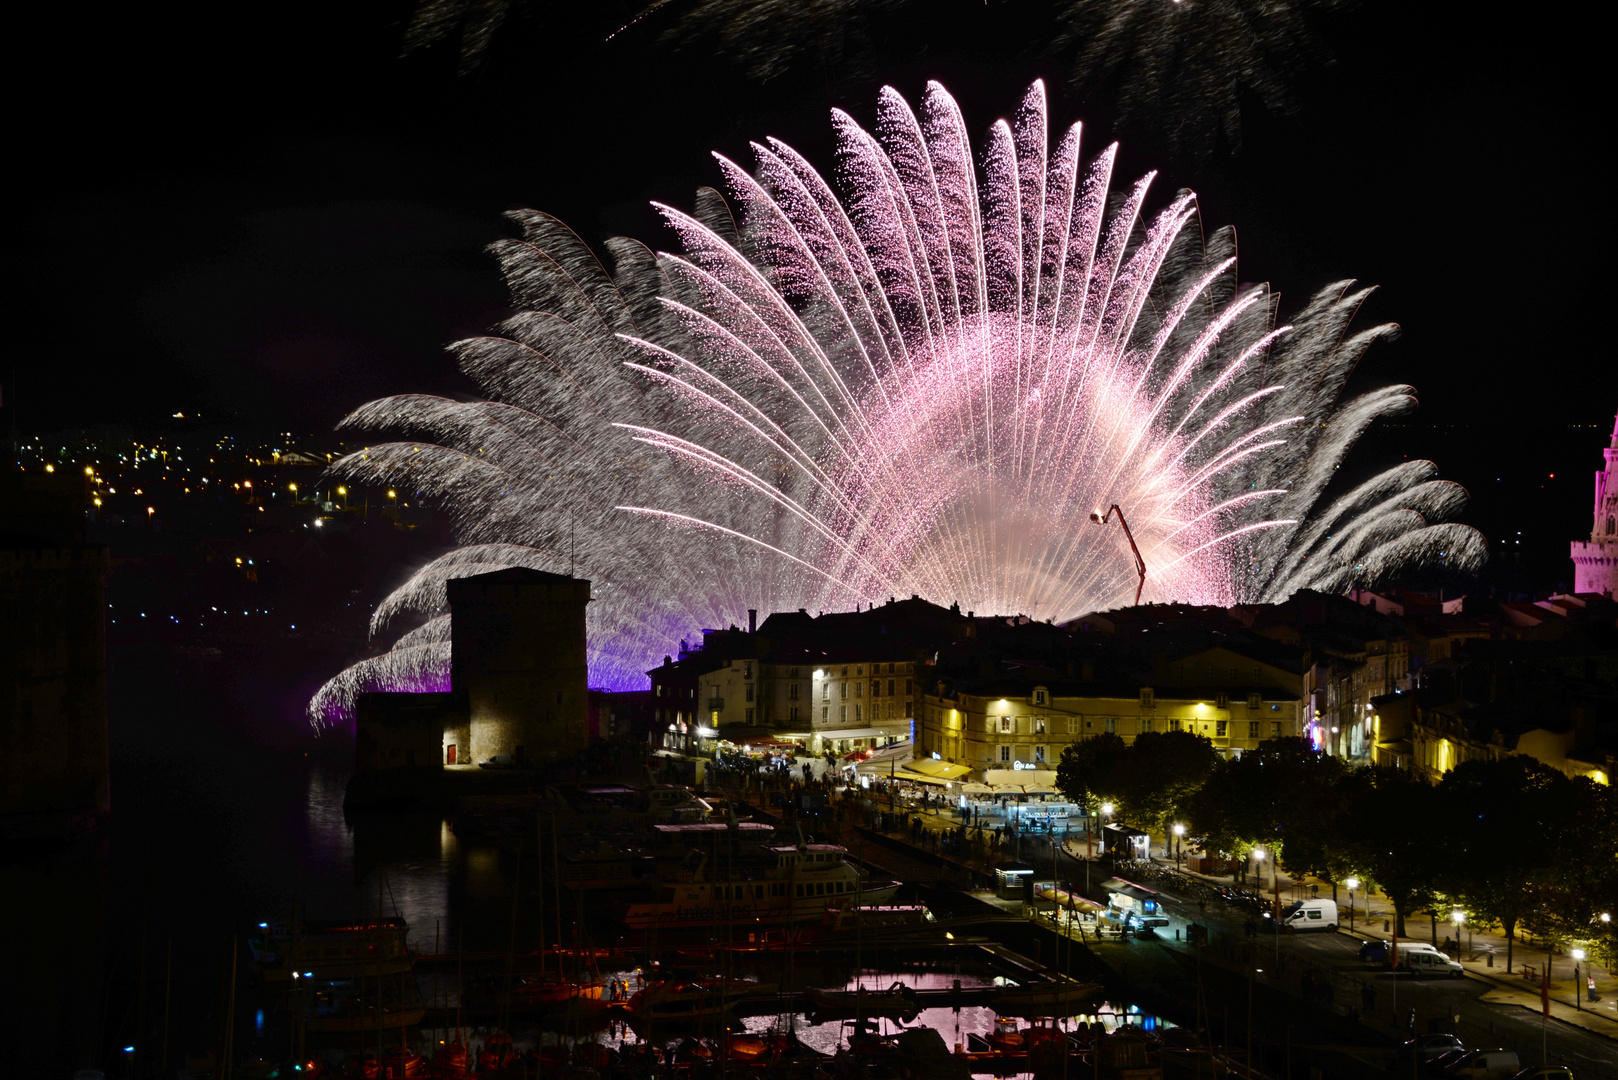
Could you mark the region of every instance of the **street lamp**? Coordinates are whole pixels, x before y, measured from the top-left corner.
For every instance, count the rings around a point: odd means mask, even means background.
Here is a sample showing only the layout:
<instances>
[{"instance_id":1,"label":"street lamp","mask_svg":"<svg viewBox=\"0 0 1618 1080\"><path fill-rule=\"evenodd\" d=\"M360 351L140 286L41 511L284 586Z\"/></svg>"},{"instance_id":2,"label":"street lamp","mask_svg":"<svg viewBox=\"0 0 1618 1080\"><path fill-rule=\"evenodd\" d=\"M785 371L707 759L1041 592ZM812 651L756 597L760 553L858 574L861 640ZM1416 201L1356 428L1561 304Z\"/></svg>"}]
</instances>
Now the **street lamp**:
<instances>
[{"instance_id":1,"label":"street lamp","mask_svg":"<svg viewBox=\"0 0 1618 1080\"><path fill-rule=\"evenodd\" d=\"M1181 858L1185 828L1183 824L1177 823L1172 826L1172 832L1175 838L1175 850L1174 859L1177 865Z\"/></svg>"},{"instance_id":2,"label":"street lamp","mask_svg":"<svg viewBox=\"0 0 1618 1080\"><path fill-rule=\"evenodd\" d=\"M1451 920L1454 927L1455 937L1455 946L1457 958L1461 951L1460 929L1465 920L1465 915L1463 911L1457 909L1452 911Z\"/></svg>"},{"instance_id":3,"label":"street lamp","mask_svg":"<svg viewBox=\"0 0 1618 1080\"><path fill-rule=\"evenodd\" d=\"M342 498L343 507L346 511L347 505L346 498L347 492L345 486L338 486L337 491L338 495Z\"/></svg>"},{"instance_id":4,"label":"street lamp","mask_svg":"<svg viewBox=\"0 0 1618 1080\"><path fill-rule=\"evenodd\" d=\"M1349 909L1351 925L1351 932L1354 928L1355 907L1354 896L1355 890L1360 886L1360 880L1356 877L1352 876L1346 879L1345 884L1348 890L1349 902Z\"/></svg>"},{"instance_id":5,"label":"street lamp","mask_svg":"<svg viewBox=\"0 0 1618 1080\"><path fill-rule=\"evenodd\" d=\"M1258 864L1257 873L1260 894L1263 890L1263 864L1265 857L1265 851L1261 848L1255 848L1252 853L1254 861Z\"/></svg>"},{"instance_id":6,"label":"street lamp","mask_svg":"<svg viewBox=\"0 0 1618 1080\"><path fill-rule=\"evenodd\" d=\"M1581 1000L1581 983L1579 962L1584 960L1586 955L1585 950L1578 948L1573 948L1570 953L1574 961L1573 978L1573 988L1576 1011L1582 1011Z\"/></svg>"}]
</instances>

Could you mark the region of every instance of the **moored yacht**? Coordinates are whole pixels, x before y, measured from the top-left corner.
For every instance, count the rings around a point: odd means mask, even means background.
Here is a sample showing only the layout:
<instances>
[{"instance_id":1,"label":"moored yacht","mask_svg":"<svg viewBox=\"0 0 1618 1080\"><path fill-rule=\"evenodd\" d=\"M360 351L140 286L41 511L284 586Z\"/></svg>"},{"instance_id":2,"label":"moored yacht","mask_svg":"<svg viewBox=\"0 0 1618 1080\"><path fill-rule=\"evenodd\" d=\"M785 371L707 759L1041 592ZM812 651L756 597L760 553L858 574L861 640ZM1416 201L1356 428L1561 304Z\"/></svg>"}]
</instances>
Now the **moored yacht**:
<instances>
[{"instance_id":1,"label":"moored yacht","mask_svg":"<svg viewBox=\"0 0 1618 1080\"><path fill-rule=\"evenodd\" d=\"M660 880L652 897L628 903L621 920L632 929L795 923L824 919L827 909L889 903L900 886L896 881L868 881L848 859L846 847L824 843L760 847L758 857L739 861L722 871L709 870L707 858L700 858L692 869L668 874Z\"/></svg>"}]
</instances>

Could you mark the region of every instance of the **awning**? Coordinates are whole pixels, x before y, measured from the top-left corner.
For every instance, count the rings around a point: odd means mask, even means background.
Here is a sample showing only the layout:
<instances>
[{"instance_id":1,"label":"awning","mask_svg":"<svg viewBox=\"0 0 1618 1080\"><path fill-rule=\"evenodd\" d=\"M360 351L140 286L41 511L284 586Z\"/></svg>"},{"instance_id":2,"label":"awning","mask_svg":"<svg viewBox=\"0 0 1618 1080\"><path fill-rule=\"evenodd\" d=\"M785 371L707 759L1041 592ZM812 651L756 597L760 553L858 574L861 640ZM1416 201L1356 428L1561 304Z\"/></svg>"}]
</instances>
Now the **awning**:
<instances>
[{"instance_id":1,"label":"awning","mask_svg":"<svg viewBox=\"0 0 1618 1080\"><path fill-rule=\"evenodd\" d=\"M1045 784L1030 784L1024 786L1024 793L1028 795L1050 795L1059 794L1053 786Z\"/></svg>"},{"instance_id":2,"label":"awning","mask_svg":"<svg viewBox=\"0 0 1618 1080\"><path fill-rule=\"evenodd\" d=\"M913 771L944 781L953 781L971 771L971 766L928 758L913 760L908 767Z\"/></svg>"},{"instance_id":3,"label":"awning","mask_svg":"<svg viewBox=\"0 0 1618 1080\"><path fill-rule=\"evenodd\" d=\"M949 781L947 780L915 772L908 767L896 768L891 776L895 779L943 787L948 785Z\"/></svg>"},{"instance_id":4,"label":"awning","mask_svg":"<svg viewBox=\"0 0 1618 1080\"><path fill-rule=\"evenodd\" d=\"M962 783L960 790L963 795L990 795L995 792L989 785L975 782Z\"/></svg>"},{"instance_id":5,"label":"awning","mask_svg":"<svg viewBox=\"0 0 1618 1080\"><path fill-rule=\"evenodd\" d=\"M1101 889L1106 892L1118 893L1140 901L1158 899L1159 893L1120 878L1111 878L1101 884Z\"/></svg>"},{"instance_id":6,"label":"awning","mask_svg":"<svg viewBox=\"0 0 1618 1080\"><path fill-rule=\"evenodd\" d=\"M874 727L853 728L822 730L818 730L810 733L823 739L839 740L844 739L883 737L889 733Z\"/></svg>"}]
</instances>

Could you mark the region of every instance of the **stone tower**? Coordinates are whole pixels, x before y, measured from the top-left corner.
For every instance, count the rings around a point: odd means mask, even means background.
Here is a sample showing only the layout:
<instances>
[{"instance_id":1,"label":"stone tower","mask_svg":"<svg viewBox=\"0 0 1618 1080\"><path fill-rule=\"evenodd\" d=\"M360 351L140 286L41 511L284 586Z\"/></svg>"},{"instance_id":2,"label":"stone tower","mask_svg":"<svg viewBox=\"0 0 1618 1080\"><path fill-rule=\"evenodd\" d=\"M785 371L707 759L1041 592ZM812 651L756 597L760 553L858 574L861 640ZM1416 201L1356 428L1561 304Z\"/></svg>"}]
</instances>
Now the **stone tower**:
<instances>
[{"instance_id":1,"label":"stone tower","mask_svg":"<svg viewBox=\"0 0 1618 1080\"><path fill-rule=\"evenodd\" d=\"M588 700L585 619L591 582L527 568L511 568L447 582L451 617L451 681L467 712L446 736L446 746L458 743L458 763L484 762L496 754L510 754L522 762L567 756L585 748Z\"/></svg>"},{"instance_id":2,"label":"stone tower","mask_svg":"<svg viewBox=\"0 0 1618 1080\"><path fill-rule=\"evenodd\" d=\"M1575 565L1574 593L1602 593L1610 597L1618 595L1618 418L1616 418L1609 447L1604 450L1605 469L1595 474L1594 519L1589 542L1576 541L1571 546L1571 555Z\"/></svg>"}]
</instances>

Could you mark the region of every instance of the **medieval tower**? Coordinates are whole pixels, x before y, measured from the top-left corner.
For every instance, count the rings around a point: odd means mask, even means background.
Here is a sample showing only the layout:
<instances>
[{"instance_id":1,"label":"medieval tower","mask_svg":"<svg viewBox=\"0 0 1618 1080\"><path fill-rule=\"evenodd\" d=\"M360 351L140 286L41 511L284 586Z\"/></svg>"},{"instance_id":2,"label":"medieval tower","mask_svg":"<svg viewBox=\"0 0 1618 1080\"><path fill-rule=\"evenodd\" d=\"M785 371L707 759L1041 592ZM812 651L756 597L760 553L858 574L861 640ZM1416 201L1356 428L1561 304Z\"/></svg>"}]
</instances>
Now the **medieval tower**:
<instances>
[{"instance_id":1,"label":"medieval tower","mask_svg":"<svg viewBox=\"0 0 1618 1080\"><path fill-rule=\"evenodd\" d=\"M1577 541L1571 544L1571 556L1575 565L1574 592L1618 596L1618 419L1616 419L1609 447L1604 450L1605 468L1595 474L1594 503L1594 518L1589 542Z\"/></svg>"}]
</instances>

